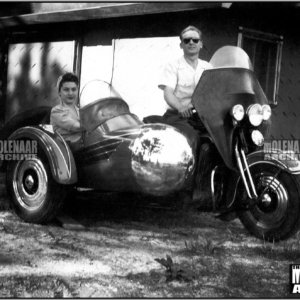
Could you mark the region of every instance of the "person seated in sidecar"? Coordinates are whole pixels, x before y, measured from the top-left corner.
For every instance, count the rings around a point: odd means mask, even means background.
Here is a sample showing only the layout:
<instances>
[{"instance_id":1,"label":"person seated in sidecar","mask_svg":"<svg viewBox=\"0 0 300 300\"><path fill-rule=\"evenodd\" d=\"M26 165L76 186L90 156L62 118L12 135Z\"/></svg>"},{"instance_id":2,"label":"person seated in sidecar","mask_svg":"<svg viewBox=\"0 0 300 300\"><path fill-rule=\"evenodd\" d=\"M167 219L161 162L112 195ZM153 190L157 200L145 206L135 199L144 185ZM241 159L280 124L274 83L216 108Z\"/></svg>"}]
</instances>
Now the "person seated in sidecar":
<instances>
[{"instance_id":1,"label":"person seated in sidecar","mask_svg":"<svg viewBox=\"0 0 300 300\"><path fill-rule=\"evenodd\" d=\"M163 116L165 119L165 123L175 127L186 135L195 153L198 153L199 145L199 131L195 130L190 124L188 120L193 114L192 109L193 107L191 101L193 93L200 78L204 70L212 68L212 66L206 61L199 59L199 54L203 45L202 36L202 32L197 28L193 26L189 26L180 33L180 46L183 51L183 56L176 60L168 63L165 68L159 83L158 87L164 91L164 98L169 107ZM208 187L205 191L197 187L193 195L194 202L210 199L211 194Z\"/></svg>"},{"instance_id":2,"label":"person seated in sidecar","mask_svg":"<svg viewBox=\"0 0 300 300\"><path fill-rule=\"evenodd\" d=\"M74 74L69 72L59 77L57 84L58 92L61 100L60 104L59 104L52 108L51 113L50 119L50 123L53 127L54 131L58 132L65 140L69 144L71 149L74 151L80 148L83 146L82 135L82 130L80 125L79 110L77 106L78 96L78 89L79 81L78 77Z\"/></svg>"}]
</instances>

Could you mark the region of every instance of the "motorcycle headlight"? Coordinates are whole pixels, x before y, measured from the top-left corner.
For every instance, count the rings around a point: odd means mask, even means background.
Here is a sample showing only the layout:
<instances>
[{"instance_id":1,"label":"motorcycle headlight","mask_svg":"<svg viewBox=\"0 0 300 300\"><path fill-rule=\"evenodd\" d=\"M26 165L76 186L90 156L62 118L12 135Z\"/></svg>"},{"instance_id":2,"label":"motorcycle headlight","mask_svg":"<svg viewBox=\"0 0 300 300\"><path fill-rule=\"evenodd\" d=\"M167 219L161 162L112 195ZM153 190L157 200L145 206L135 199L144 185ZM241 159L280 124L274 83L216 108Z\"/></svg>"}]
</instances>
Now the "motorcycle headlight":
<instances>
[{"instance_id":1,"label":"motorcycle headlight","mask_svg":"<svg viewBox=\"0 0 300 300\"><path fill-rule=\"evenodd\" d=\"M268 105L263 105L262 108L263 116L263 120L268 120L271 116L271 107Z\"/></svg>"},{"instance_id":2,"label":"motorcycle headlight","mask_svg":"<svg viewBox=\"0 0 300 300\"><path fill-rule=\"evenodd\" d=\"M231 110L230 112L232 117L237 121L241 121L243 119L244 115L245 114L244 109L242 105L238 104L239 105L234 105Z\"/></svg>"},{"instance_id":3,"label":"motorcycle headlight","mask_svg":"<svg viewBox=\"0 0 300 300\"><path fill-rule=\"evenodd\" d=\"M262 123L263 119L263 113L262 106L259 104L254 104L248 107L247 114L249 118L250 123L254 126L258 126Z\"/></svg>"},{"instance_id":4,"label":"motorcycle headlight","mask_svg":"<svg viewBox=\"0 0 300 300\"><path fill-rule=\"evenodd\" d=\"M261 132L257 130L253 130L251 134L252 141L258 146L262 146L264 143L264 138Z\"/></svg>"}]
</instances>

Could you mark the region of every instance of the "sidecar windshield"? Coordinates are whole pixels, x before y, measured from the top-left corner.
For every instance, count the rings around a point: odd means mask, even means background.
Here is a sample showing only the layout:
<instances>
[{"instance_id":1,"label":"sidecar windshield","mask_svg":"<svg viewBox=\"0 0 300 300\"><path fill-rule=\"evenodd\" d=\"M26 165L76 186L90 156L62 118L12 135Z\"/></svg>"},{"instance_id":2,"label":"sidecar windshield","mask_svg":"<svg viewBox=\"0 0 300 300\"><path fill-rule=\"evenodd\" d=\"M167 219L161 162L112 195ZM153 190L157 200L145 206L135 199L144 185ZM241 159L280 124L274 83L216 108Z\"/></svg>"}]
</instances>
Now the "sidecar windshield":
<instances>
[{"instance_id":1,"label":"sidecar windshield","mask_svg":"<svg viewBox=\"0 0 300 300\"><path fill-rule=\"evenodd\" d=\"M131 116L131 113L128 105L114 88L107 82L100 80L93 80L83 87L80 97L80 114L81 126L88 132L92 132L95 128L111 119L106 125L103 125L106 132L132 126L140 125L142 122L136 120L136 117Z\"/></svg>"},{"instance_id":2,"label":"sidecar windshield","mask_svg":"<svg viewBox=\"0 0 300 300\"><path fill-rule=\"evenodd\" d=\"M89 82L82 88L82 90L80 96L80 108L82 108L90 104L95 102L100 101L103 99L114 98L118 98L122 99L122 98L118 92L112 86L112 85L102 80L93 80Z\"/></svg>"},{"instance_id":3,"label":"sidecar windshield","mask_svg":"<svg viewBox=\"0 0 300 300\"><path fill-rule=\"evenodd\" d=\"M241 68L248 69L253 71L253 67L251 62L246 52L242 49L238 47L230 46L224 46L215 52L210 61L210 63L214 69L219 68Z\"/></svg>"},{"instance_id":4,"label":"sidecar windshield","mask_svg":"<svg viewBox=\"0 0 300 300\"><path fill-rule=\"evenodd\" d=\"M100 125L101 130L106 133L122 129L130 128L131 127L135 127L143 124L135 115L131 114L123 114L118 116L117 116L110 119Z\"/></svg>"}]
</instances>

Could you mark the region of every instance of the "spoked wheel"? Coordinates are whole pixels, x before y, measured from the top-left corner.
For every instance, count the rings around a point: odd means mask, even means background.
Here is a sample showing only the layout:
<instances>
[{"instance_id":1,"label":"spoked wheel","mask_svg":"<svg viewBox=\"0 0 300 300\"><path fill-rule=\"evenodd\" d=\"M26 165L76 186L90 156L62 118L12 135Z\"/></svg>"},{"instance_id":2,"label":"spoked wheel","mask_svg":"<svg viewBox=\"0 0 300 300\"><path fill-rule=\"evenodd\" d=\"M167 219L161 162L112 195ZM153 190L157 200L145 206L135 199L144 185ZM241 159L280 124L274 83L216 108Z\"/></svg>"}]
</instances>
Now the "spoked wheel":
<instances>
[{"instance_id":1,"label":"spoked wheel","mask_svg":"<svg viewBox=\"0 0 300 300\"><path fill-rule=\"evenodd\" d=\"M51 220L56 216L63 204L64 199L66 195L66 191L65 187L56 183L52 176L50 168L47 162L38 157L30 160L12 161L8 165L6 181L7 189L14 209L17 215L24 221L34 223L43 223Z\"/></svg>"},{"instance_id":2,"label":"spoked wheel","mask_svg":"<svg viewBox=\"0 0 300 300\"><path fill-rule=\"evenodd\" d=\"M264 163L260 163L251 167L250 169L259 199L257 205L250 210L241 212L239 213L239 217L245 228L257 237L271 242L286 239L290 237L297 232L300 226L300 200L299 179L298 175L292 175L282 170L276 166Z\"/></svg>"}]
</instances>

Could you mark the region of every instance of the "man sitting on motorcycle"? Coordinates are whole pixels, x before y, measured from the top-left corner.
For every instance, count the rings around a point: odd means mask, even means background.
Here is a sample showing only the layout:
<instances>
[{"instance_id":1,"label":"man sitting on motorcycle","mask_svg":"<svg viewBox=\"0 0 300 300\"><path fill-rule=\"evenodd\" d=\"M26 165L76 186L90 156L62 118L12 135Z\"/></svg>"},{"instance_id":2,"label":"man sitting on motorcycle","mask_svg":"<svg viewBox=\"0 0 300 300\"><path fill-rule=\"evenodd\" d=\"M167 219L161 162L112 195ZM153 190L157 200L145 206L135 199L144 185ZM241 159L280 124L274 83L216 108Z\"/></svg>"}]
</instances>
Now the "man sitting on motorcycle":
<instances>
[{"instance_id":1,"label":"man sitting on motorcycle","mask_svg":"<svg viewBox=\"0 0 300 300\"><path fill-rule=\"evenodd\" d=\"M167 64L160 79L159 88L164 91L164 98L169 107L163 116L168 124L177 128L186 135L195 154L198 153L199 143L199 131L195 130L190 124L188 120L193 114L192 109L193 107L191 101L193 93L200 78L204 70L211 68L211 65L207 62L198 58L201 49L203 45L201 31L197 28L193 26L189 26L180 33L180 46L183 51L183 56L180 58ZM208 183L208 187L204 190L199 187L194 189L193 198L193 202L203 201L208 200L211 196Z\"/></svg>"}]
</instances>

